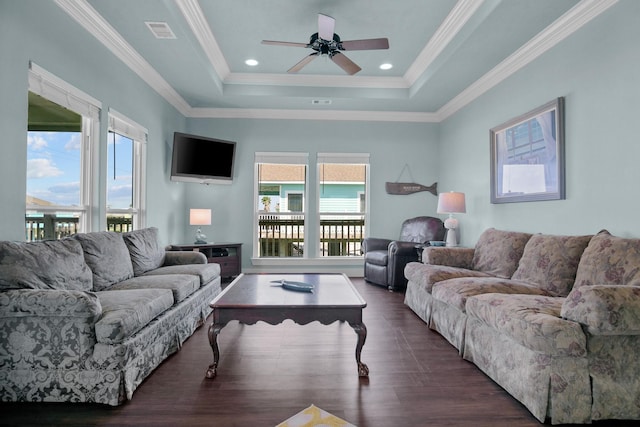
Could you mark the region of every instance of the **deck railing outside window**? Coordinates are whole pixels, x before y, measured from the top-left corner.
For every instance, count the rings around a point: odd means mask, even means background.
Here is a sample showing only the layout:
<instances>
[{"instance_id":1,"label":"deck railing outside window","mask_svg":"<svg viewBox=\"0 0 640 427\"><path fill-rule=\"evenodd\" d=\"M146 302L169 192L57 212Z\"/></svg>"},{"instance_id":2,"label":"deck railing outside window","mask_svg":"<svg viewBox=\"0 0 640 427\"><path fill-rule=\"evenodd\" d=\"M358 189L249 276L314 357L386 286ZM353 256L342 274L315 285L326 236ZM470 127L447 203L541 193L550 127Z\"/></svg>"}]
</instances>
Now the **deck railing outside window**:
<instances>
[{"instance_id":1,"label":"deck railing outside window","mask_svg":"<svg viewBox=\"0 0 640 427\"><path fill-rule=\"evenodd\" d=\"M43 214L38 216L30 215L25 217L25 235L26 241L31 241L59 239L76 234L79 230L79 218L70 216L59 216L56 214ZM107 217L107 231L124 232L132 231L132 221L131 217L116 216L118 217Z\"/></svg>"},{"instance_id":2,"label":"deck railing outside window","mask_svg":"<svg viewBox=\"0 0 640 427\"><path fill-rule=\"evenodd\" d=\"M259 215L259 252L261 257L302 257L304 253L304 217L295 215ZM359 215L355 218L342 216L338 217L323 217L320 221L320 256L360 256L360 247L364 232L364 217Z\"/></svg>"}]
</instances>

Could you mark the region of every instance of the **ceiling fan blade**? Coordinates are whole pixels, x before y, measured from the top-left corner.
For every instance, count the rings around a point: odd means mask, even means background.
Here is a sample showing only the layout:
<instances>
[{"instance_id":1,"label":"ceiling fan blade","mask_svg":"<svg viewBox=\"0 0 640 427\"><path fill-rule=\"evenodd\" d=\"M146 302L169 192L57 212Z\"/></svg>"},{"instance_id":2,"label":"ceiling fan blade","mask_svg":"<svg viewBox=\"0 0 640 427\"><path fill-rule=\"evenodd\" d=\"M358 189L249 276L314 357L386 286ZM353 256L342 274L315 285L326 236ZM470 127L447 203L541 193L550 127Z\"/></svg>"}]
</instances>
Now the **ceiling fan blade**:
<instances>
[{"instance_id":1,"label":"ceiling fan blade","mask_svg":"<svg viewBox=\"0 0 640 427\"><path fill-rule=\"evenodd\" d=\"M345 41L341 41L342 49L347 51L360 50L389 49L389 43L387 38L377 38L375 39L368 39Z\"/></svg>"},{"instance_id":2,"label":"ceiling fan blade","mask_svg":"<svg viewBox=\"0 0 640 427\"><path fill-rule=\"evenodd\" d=\"M344 55L339 52L335 52L331 57L331 60L339 66L346 72L350 75L356 74L362 69L356 64Z\"/></svg>"},{"instance_id":3,"label":"ceiling fan blade","mask_svg":"<svg viewBox=\"0 0 640 427\"><path fill-rule=\"evenodd\" d=\"M307 43L286 42L282 41L262 40L262 44L269 45L289 46L296 47L307 47Z\"/></svg>"},{"instance_id":4,"label":"ceiling fan blade","mask_svg":"<svg viewBox=\"0 0 640 427\"><path fill-rule=\"evenodd\" d=\"M301 60L287 71L289 73L295 73L299 71L305 66L318 56L319 56L319 52L314 52Z\"/></svg>"},{"instance_id":5,"label":"ceiling fan blade","mask_svg":"<svg viewBox=\"0 0 640 427\"><path fill-rule=\"evenodd\" d=\"M327 15L322 14L318 14L318 34L320 38L325 40L332 41L334 33L335 25L335 19Z\"/></svg>"}]
</instances>

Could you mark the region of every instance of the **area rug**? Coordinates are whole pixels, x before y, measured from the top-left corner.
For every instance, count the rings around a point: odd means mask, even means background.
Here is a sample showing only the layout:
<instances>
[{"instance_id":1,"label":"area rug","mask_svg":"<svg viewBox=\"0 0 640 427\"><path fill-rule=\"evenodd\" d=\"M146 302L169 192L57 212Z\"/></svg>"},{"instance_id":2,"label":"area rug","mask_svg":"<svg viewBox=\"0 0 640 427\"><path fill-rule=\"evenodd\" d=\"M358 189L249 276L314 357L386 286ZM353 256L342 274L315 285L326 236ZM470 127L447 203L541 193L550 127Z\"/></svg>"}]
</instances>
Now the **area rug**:
<instances>
[{"instance_id":1,"label":"area rug","mask_svg":"<svg viewBox=\"0 0 640 427\"><path fill-rule=\"evenodd\" d=\"M356 426L314 405L312 405L301 411L285 421L277 425L276 427L351 427L356 427Z\"/></svg>"}]
</instances>

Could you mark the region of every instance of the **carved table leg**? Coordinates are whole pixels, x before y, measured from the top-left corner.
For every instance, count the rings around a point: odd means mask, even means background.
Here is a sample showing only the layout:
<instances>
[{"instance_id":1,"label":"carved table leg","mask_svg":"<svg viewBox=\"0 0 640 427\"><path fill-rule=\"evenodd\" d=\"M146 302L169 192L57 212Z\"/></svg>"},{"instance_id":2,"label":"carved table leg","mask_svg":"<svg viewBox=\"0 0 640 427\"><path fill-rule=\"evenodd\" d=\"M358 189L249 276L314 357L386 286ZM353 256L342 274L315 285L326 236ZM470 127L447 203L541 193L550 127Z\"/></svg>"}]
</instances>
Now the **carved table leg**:
<instances>
[{"instance_id":1,"label":"carved table leg","mask_svg":"<svg viewBox=\"0 0 640 427\"><path fill-rule=\"evenodd\" d=\"M369 373L369 369L366 364L361 362L361 352L364 344L366 340L367 332L366 326L362 323L353 324L349 323L358 335L358 340L355 353L356 360L358 367L358 375L361 377L368 377Z\"/></svg>"},{"instance_id":2,"label":"carved table leg","mask_svg":"<svg viewBox=\"0 0 640 427\"><path fill-rule=\"evenodd\" d=\"M213 362L208 368L206 372L206 378L211 379L215 378L217 372L217 368L219 360L219 349L217 343L217 338L221 330L225 325L223 324L214 324L213 321L208 330L208 336L209 342L213 352Z\"/></svg>"}]
</instances>

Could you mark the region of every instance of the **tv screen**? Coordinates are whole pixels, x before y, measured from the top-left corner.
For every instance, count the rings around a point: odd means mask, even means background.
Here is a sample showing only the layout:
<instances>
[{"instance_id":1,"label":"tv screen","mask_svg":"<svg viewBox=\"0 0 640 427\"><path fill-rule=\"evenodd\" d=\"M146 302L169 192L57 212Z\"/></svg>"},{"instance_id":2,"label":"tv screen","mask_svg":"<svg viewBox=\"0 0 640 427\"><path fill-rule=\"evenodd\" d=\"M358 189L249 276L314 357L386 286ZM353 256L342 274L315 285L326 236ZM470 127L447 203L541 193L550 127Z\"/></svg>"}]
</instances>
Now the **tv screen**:
<instances>
[{"instance_id":1,"label":"tv screen","mask_svg":"<svg viewBox=\"0 0 640 427\"><path fill-rule=\"evenodd\" d=\"M235 150L236 143L234 142L175 132L173 146L171 177L172 181L194 182L201 183L231 183L233 178Z\"/></svg>"}]
</instances>

